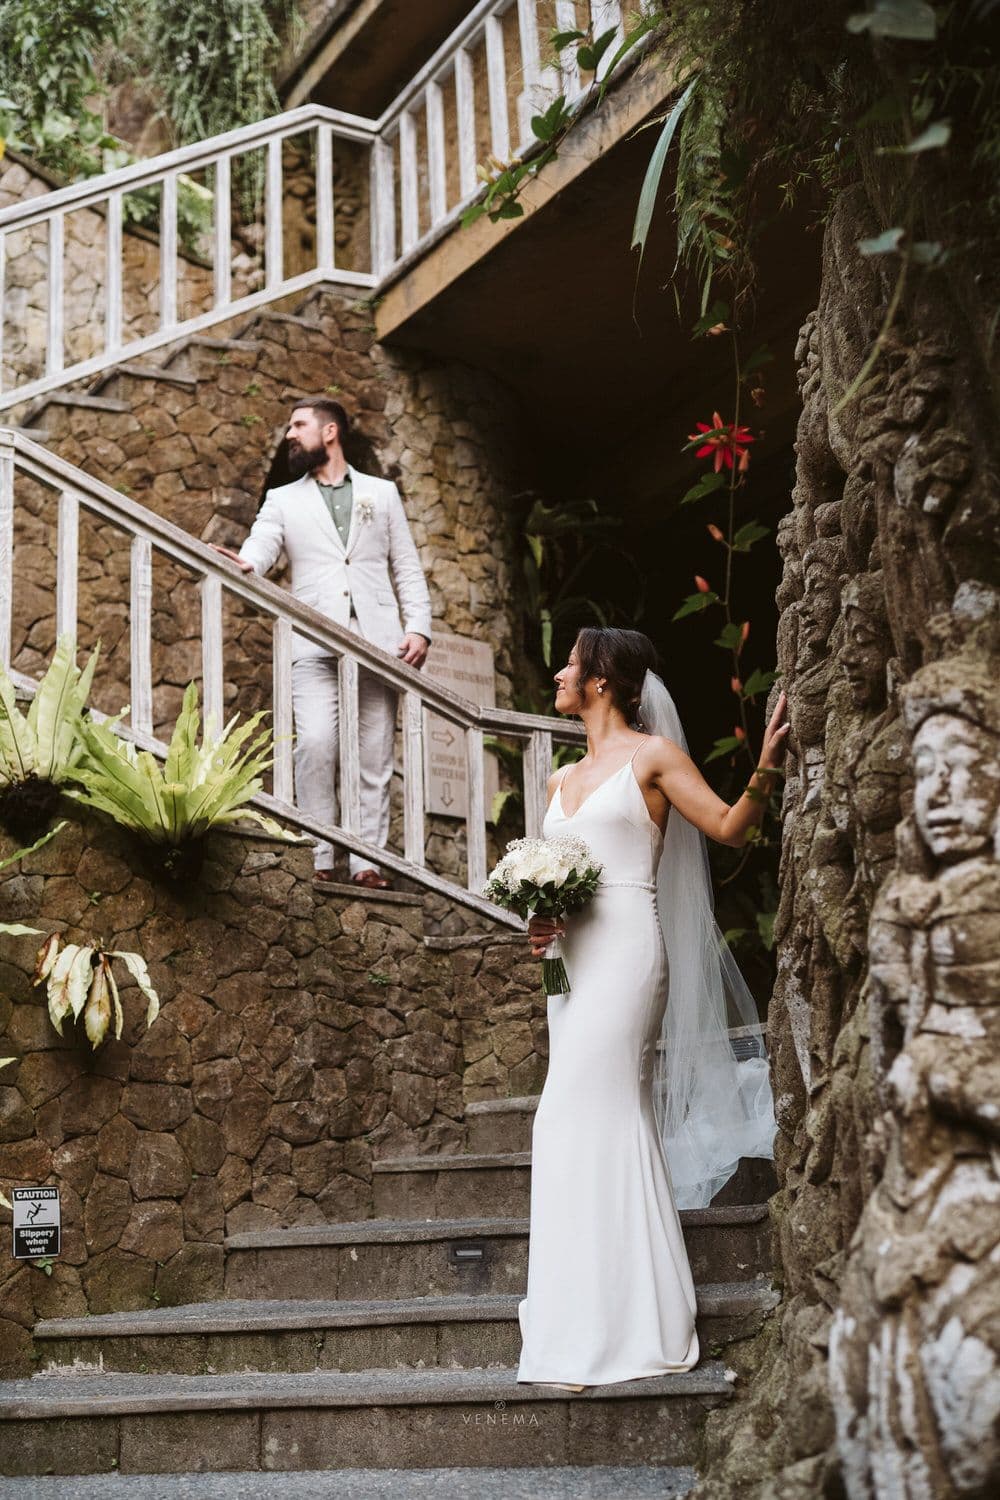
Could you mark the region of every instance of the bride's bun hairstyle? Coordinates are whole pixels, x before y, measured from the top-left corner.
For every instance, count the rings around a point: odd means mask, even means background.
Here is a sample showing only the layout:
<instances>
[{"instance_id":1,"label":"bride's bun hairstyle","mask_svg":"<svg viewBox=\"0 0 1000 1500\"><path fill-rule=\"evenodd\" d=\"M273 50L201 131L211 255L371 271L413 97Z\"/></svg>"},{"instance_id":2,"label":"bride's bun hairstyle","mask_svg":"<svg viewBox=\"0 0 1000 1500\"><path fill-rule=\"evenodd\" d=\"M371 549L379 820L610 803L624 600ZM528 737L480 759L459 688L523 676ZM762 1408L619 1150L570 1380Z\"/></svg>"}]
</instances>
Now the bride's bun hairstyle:
<instances>
[{"instance_id":1,"label":"bride's bun hairstyle","mask_svg":"<svg viewBox=\"0 0 1000 1500\"><path fill-rule=\"evenodd\" d=\"M658 657L654 645L647 636L637 631L614 627L584 627L579 632L575 644L581 685L591 678L603 678L613 703L631 724L643 730L638 711L646 673L658 670Z\"/></svg>"}]
</instances>

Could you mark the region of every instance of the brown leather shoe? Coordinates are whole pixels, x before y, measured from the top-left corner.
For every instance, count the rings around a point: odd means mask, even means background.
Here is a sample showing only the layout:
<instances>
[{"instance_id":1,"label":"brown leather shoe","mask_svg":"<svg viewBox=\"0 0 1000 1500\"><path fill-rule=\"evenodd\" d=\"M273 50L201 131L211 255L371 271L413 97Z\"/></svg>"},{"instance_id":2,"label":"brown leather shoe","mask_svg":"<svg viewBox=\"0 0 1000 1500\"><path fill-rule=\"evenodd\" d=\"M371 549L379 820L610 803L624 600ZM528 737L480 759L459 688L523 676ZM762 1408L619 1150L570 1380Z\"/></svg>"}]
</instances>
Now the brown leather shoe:
<instances>
[{"instance_id":1,"label":"brown leather shoe","mask_svg":"<svg viewBox=\"0 0 1000 1500\"><path fill-rule=\"evenodd\" d=\"M382 876L376 870L369 868L356 873L352 878L352 883L372 889L384 890L390 888L391 882Z\"/></svg>"},{"instance_id":2,"label":"brown leather shoe","mask_svg":"<svg viewBox=\"0 0 1000 1500\"><path fill-rule=\"evenodd\" d=\"M314 871L314 881L325 883L335 883L337 879L336 873L332 870L328 869L318 869Z\"/></svg>"}]
</instances>

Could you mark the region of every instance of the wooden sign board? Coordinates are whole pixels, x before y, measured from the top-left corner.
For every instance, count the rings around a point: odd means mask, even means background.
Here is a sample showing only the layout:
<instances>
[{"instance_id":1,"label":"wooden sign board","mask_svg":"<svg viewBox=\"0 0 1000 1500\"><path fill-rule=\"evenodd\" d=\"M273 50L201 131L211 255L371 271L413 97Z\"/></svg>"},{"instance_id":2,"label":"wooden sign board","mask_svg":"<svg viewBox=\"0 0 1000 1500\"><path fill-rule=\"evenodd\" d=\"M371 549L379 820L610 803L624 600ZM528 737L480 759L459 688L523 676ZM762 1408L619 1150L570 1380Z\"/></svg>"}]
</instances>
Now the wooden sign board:
<instances>
[{"instance_id":1,"label":"wooden sign board","mask_svg":"<svg viewBox=\"0 0 1000 1500\"><path fill-rule=\"evenodd\" d=\"M467 783L465 734L457 725L428 711L425 715L424 740L425 812L464 819L467 808ZM495 702L494 653L488 643L456 635L435 635L423 671L428 677L479 705L493 706ZM485 758L485 803L488 816L499 785L496 758L488 753Z\"/></svg>"}]
</instances>

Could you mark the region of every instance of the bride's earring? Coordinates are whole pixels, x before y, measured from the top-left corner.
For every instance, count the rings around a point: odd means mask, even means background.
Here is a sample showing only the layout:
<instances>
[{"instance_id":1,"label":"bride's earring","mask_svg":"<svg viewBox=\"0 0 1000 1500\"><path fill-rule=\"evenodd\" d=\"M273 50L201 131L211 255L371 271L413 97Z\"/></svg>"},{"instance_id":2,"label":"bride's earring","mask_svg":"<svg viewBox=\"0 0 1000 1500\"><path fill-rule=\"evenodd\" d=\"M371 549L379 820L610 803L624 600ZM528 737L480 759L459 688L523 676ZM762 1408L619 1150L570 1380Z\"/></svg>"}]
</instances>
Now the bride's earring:
<instances>
[{"instance_id":1,"label":"bride's earring","mask_svg":"<svg viewBox=\"0 0 1000 1500\"><path fill-rule=\"evenodd\" d=\"M603 695L605 690L603 685L597 684L597 690L598 694Z\"/></svg>"}]
</instances>

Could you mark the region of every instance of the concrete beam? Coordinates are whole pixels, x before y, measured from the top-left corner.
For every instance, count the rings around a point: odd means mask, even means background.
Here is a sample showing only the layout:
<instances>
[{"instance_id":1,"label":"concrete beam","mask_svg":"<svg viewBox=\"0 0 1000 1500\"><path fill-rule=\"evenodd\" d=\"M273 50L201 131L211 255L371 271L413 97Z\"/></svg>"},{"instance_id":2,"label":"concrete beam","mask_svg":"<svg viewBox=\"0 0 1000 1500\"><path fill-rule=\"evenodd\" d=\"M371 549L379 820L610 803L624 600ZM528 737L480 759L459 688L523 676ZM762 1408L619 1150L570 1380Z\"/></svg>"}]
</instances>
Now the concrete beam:
<instances>
[{"instance_id":1,"label":"concrete beam","mask_svg":"<svg viewBox=\"0 0 1000 1500\"><path fill-rule=\"evenodd\" d=\"M564 191L595 162L666 103L677 88L674 70L655 59L647 59L621 81L601 104L576 125L560 155L530 182L522 196L524 217L492 223L484 216L467 230L455 225L433 248L420 254L412 266L403 268L395 281L383 292L374 316L378 339L387 339L510 236L515 234L539 211Z\"/></svg>"}]
</instances>

